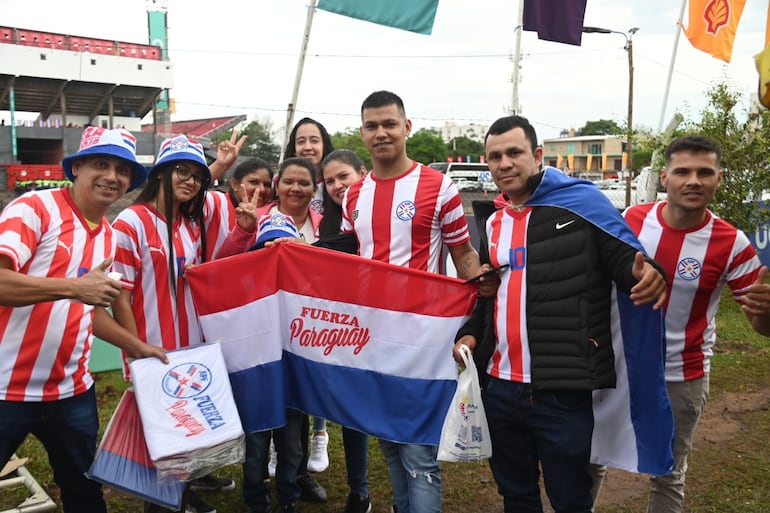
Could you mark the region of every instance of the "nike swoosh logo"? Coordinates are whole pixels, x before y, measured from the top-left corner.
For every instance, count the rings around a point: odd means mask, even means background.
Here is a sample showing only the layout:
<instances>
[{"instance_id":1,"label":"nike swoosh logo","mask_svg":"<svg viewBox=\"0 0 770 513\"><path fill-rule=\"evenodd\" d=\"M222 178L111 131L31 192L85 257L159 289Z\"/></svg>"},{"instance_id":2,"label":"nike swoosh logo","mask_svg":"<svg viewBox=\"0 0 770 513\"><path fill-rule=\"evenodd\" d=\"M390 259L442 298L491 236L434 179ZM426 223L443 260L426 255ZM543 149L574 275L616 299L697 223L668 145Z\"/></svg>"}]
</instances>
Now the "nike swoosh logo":
<instances>
[{"instance_id":1,"label":"nike swoosh logo","mask_svg":"<svg viewBox=\"0 0 770 513\"><path fill-rule=\"evenodd\" d=\"M557 222L555 226L556 230L560 230L566 227L575 222L575 220L574 219L563 223L559 223Z\"/></svg>"}]
</instances>

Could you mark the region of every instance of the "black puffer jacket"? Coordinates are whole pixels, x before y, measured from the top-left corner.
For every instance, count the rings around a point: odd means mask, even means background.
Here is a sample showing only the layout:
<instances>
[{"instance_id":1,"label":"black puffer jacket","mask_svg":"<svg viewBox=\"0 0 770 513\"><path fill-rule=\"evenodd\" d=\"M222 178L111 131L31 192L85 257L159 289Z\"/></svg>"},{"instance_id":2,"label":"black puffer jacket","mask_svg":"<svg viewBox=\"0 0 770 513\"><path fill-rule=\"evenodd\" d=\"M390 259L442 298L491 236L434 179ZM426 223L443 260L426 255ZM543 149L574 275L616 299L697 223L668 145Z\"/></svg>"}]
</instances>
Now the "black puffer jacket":
<instances>
[{"instance_id":1,"label":"black puffer jacket","mask_svg":"<svg viewBox=\"0 0 770 513\"><path fill-rule=\"evenodd\" d=\"M612 348L610 318L612 280L627 294L637 281L631 271L637 250L567 210L555 207L535 207L530 217L527 234L527 319L532 385L535 389L589 390L615 387L614 357ZM495 341L493 318L495 299L479 299L472 315L458 333L457 339L467 334L474 335L478 344L473 355L483 381L486 376L486 365L494 349ZM496 209L491 201L475 201L473 208L481 240L480 251L481 262L489 262L485 222ZM647 260L660 269L655 262Z\"/></svg>"}]
</instances>

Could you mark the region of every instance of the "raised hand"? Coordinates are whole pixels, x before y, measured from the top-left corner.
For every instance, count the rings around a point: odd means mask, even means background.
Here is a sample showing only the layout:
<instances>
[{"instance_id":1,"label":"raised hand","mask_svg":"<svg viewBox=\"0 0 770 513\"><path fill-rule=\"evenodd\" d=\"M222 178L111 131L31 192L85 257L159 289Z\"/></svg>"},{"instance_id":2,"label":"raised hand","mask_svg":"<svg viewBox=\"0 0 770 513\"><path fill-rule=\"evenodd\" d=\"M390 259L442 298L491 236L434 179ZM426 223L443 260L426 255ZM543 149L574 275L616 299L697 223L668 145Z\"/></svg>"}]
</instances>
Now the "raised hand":
<instances>
[{"instance_id":1,"label":"raised hand","mask_svg":"<svg viewBox=\"0 0 770 513\"><path fill-rule=\"evenodd\" d=\"M249 198L244 184L241 184L235 192L239 200L239 203L235 210L236 214L236 221L239 227L244 231L249 232L253 232L257 223L257 209L261 200L259 192L259 188L255 189L250 199Z\"/></svg>"}]
</instances>

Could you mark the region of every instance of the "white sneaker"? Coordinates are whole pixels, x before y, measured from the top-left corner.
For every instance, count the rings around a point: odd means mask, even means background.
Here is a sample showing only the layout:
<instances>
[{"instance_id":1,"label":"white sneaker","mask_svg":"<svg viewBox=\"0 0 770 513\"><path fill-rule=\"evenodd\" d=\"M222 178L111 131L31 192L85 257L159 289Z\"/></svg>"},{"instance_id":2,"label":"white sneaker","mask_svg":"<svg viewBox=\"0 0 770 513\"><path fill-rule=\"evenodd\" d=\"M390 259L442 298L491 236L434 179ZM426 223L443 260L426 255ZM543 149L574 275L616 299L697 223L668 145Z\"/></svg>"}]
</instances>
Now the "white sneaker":
<instances>
[{"instance_id":1,"label":"white sneaker","mask_svg":"<svg viewBox=\"0 0 770 513\"><path fill-rule=\"evenodd\" d=\"M311 446L307 466L308 470L312 472L322 472L327 469L329 465L329 461L327 449L328 445L328 435L325 431L321 433L314 433L311 439Z\"/></svg>"},{"instance_id":2,"label":"white sneaker","mask_svg":"<svg viewBox=\"0 0 770 513\"><path fill-rule=\"evenodd\" d=\"M268 473L270 477L275 477L276 473L277 461L277 452L274 443L271 439L270 446L270 459L268 465Z\"/></svg>"}]
</instances>

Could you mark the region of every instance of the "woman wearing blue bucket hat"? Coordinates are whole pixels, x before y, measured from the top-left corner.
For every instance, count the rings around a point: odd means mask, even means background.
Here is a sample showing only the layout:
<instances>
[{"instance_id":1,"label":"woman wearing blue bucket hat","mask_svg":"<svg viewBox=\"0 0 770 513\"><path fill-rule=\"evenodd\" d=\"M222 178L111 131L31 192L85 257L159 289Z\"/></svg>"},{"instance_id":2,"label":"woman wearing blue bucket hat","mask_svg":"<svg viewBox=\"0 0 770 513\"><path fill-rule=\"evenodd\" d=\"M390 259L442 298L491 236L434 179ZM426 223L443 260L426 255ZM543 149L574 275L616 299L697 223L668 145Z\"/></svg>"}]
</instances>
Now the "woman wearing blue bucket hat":
<instances>
[{"instance_id":1,"label":"woman wearing blue bucket hat","mask_svg":"<svg viewBox=\"0 0 770 513\"><path fill-rule=\"evenodd\" d=\"M112 226L117 233L118 247L114 269L122 274L122 291L113 308L114 314L119 323L150 344L161 345L168 351L203 343L203 337L189 289L184 278L185 268L207 260L204 208L207 188L211 180L211 173L206 161L202 145L181 134L162 141L155 165L150 169L148 181L133 204L118 215ZM187 494L188 503L198 513L217 511L202 499L194 490L232 490L235 486L234 481L209 475L190 483L190 490ZM124 372L128 380L128 368L124 359Z\"/></svg>"}]
</instances>

